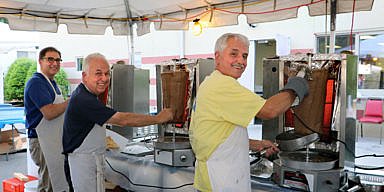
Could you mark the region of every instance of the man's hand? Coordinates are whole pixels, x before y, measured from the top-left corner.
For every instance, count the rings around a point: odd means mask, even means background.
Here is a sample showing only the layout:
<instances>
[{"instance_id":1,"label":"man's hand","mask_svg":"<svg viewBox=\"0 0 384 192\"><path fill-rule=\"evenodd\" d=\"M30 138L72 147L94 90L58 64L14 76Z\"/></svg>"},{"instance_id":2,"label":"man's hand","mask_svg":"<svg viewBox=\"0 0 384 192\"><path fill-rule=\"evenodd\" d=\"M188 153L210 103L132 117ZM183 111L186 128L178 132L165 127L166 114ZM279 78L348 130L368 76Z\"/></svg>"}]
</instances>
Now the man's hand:
<instances>
[{"instance_id":1,"label":"man's hand","mask_svg":"<svg viewBox=\"0 0 384 192\"><path fill-rule=\"evenodd\" d=\"M250 140L249 142L250 146L250 150L257 152L262 152L260 151L266 150L264 154L265 154L266 157L268 157L278 152L279 152L279 150L275 144L268 140Z\"/></svg>"},{"instance_id":2,"label":"man's hand","mask_svg":"<svg viewBox=\"0 0 384 192\"><path fill-rule=\"evenodd\" d=\"M160 113L156 115L159 119L160 123L164 123L169 121L173 119L173 110L170 108L166 108L164 109L160 112Z\"/></svg>"},{"instance_id":3,"label":"man's hand","mask_svg":"<svg viewBox=\"0 0 384 192\"><path fill-rule=\"evenodd\" d=\"M301 77L290 77L287 83L282 90L293 90L296 94L298 97L300 102L302 102L302 101L306 95L308 95L309 90L309 86L307 80Z\"/></svg>"}]
</instances>

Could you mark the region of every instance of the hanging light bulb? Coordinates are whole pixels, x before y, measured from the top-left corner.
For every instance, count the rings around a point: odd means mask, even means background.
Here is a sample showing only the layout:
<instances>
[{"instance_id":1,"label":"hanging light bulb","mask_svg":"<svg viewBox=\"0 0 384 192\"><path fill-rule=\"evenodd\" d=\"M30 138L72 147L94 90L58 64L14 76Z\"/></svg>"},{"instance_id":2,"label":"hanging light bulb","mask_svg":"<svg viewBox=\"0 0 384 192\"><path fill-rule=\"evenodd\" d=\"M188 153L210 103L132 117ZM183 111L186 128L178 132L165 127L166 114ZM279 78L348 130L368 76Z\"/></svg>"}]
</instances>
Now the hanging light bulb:
<instances>
[{"instance_id":1,"label":"hanging light bulb","mask_svg":"<svg viewBox=\"0 0 384 192\"><path fill-rule=\"evenodd\" d=\"M201 20L197 18L193 20L194 24L192 28L192 34L196 36L199 36L202 32L203 28L201 23L199 21Z\"/></svg>"}]
</instances>

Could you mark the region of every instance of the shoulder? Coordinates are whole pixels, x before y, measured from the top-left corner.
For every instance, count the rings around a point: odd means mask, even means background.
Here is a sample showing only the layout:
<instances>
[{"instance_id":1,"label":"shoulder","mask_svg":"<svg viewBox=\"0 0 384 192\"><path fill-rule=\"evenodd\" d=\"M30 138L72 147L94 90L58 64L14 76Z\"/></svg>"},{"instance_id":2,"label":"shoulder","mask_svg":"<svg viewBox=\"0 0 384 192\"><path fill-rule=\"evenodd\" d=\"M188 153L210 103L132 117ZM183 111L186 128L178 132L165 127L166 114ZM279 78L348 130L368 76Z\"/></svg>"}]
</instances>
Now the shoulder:
<instances>
[{"instance_id":1,"label":"shoulder","mask_svg":"<svg viewBox=\"0 0 384 192\"><path fill-rule=\"evenodd\" d=\"M231 77L224 75L218 71L216 69L215 71L210 74L212 75L207 76L201 85L201 88L206 89L212 91L229 91L227 90L240 85L237 81L237 80Z\"/></svg>"},{"instance_id":2,"label":"shoulder","mask_svg":"<svg viewBox=\"0 0 384 192\"><path fill-rule=\"evenodd\" d=\"M212 74L212 80L216 81L217 82L218 82L226 83L226 84L223 85L227 85L227 82L228 83L232 84L237 83L237 80L232 77L223 74L217 70L215 70Z\"/></svg>"},{"instance_id":3,"label":"shoulder","mask_svg":"<svg viewBox=\"0 0 384 192\"><path fill-rule=\"evenodd\" d=\"M46 89L46 86L48 86L48 82L46 80L41 74L36 72L37 73L34 73L32 77L28 80L25 86L26 92L33 91L40 91L40 89Z\"/></svg>"},{"instance_id":4,"label":"shoulder","mask_svg":"<svg viewBox=\"0 0 384 192\"><path fill-rule=\"evenodd\" d=\"M78 86L73 92L70 99L72 100L69 102L75 103L78 105L87 105L91 104L95 102L97 102L97 97L86 90L85 86L83 84L79 84Z\"/></svg>"},{"instance_id":5,"label":"shoulder","mask_svg":"<svg viewBox=\"0 0 384 192\"><path fill-rule=\"evenodd\" d=\"M43 84L48 83L44 77L39 73L35 72L29 80L28 80L26 85L29 86L27 85L31 86L37 84Z\"/></svg>"}]
</instances>

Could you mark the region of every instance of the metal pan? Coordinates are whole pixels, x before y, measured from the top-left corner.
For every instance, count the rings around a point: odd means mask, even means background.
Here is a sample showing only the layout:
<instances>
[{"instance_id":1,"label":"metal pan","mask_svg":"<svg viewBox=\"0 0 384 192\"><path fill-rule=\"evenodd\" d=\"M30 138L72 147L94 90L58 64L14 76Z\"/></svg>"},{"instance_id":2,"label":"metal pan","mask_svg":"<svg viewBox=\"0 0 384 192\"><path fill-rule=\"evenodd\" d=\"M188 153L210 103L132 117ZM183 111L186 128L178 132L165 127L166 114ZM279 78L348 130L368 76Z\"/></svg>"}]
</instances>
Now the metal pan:
<instances>
[{"instance_id":1,"label":"metal pan","mask_svg":"<svg viewBox=\"0 0 384 192\"><path fill-rule=\"evenodd\" d=\"M314 142L319 140L319 136L317 133L313 133L308 135L301 135L292 131L288 131L290 132L284 132L276 136L276 142L278 146L281 151L296 151L304 148L308 145Z\"/></svg>"},{"instance_id":2,"label":"metal pan","mask_svg":"<svg viewBox=\"0 0 384 192\"><path fill-rule=\"evenodd\" d=\"M284 166L291 168L302 170L327 170L335 168L338 158L337 153L330 151L326 150L312 149L308 151L308 157L307 155L307 151L284 152L281 152L278 154L281 162Z\"/></svg>"}]
</instances>

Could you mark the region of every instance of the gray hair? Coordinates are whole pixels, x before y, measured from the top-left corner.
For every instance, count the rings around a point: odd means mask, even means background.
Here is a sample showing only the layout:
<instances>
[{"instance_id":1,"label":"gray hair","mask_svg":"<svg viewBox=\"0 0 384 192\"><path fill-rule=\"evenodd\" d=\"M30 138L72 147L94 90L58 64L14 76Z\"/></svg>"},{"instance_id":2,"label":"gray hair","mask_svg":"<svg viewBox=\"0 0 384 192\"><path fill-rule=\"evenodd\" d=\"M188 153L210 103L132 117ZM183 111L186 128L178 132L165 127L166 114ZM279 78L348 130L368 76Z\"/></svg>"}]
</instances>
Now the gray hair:
<instances>
[{"instance_id":1,"label":"gray hair","mask_svg":"<svg viewBox=\"0 0 384 192\"><path fill-rule=\"evenodd\" d=\"M233 38L239 40L243 43L248 47L249 47L249 41L247 37L241 34L231 33L227 33L225 34L224 34L220 37L217 40L215 46L215 52L221 52L227 47L227 43L229 39Z\"/></svg>"},{"instance_id":2,"label":"gray hair","mask_svg":"<svg viewBox=\"0 0 384 192\"><path fill-rule=\"evenodd\" d=\"M106 63L108 63L107 58L106 60L105 56L100 53L93 53L91 54L90 54L85 58L83 62L82 71L87 73L88 67L89 69L89 63L92 59L99 58L100 58L106 61Z\"/></svg>"}]
</instances>

